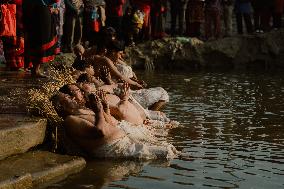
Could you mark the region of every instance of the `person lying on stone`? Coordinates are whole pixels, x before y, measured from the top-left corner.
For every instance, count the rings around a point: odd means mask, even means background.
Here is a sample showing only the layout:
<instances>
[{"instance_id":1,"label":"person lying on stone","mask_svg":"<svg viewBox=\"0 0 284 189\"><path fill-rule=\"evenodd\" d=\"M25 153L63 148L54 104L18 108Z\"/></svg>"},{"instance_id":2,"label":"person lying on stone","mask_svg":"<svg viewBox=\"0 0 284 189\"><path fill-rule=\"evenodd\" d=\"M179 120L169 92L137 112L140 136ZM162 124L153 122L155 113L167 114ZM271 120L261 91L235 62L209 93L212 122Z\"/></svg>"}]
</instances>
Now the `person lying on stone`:
<instances>
[{"instance_id":1,"label":"person lying on stone","mask_svg":"<svg viewBox=\"0 0 284 189\"><path fill-rule=\"evenodd\" d=\"M64 121L64 126L66 130L68 136L89 152L91 152L98 147L106 143L112 142L114 140L124 137L125 134L119 128L112 125L105 119L105 112L103 111L103 107L100 101L99 102L99 97L94 94L90 95L91 105L93 113L89 114L90 115L72 114L67 116Z\"/></svg>"},{"instance_id":2,"label":"person lying on stone","mask_svg":"<svg viewBox=\"0 0 284 189\"><path fill-rule=\"evenodd\" d=\"M111 85L106 85L96 88L92 83L86 82L85 79L80 82L76 84L83 92L87 94L99 91L100 97L106 101L110 105L111 115L113 116L118 120L125 120L131 123L137 124L150 123L152 122L147 119L168 122L170 121L163 112L157 111L153 111L144 109L134 98L130 96L129 84L125 83L118 85L115 84ZM117 92L118 96L112 93L114 88L119 89L120 92ZM78 89L72 87L78 94ZM106 88L108 91L104 91ZM71 93L66 93L69 94Z\"/></svg>"},{"instance_id":3,"label":"person lying on stone","mask_svg":"<svg viewBox=\"0 0 284 189\"><path fill-rule=\"evenodd\" d=\"M59 92L63 93L68 95L78 103L79 105L84 106L85 106L86 102L84 95L80 88L79 88L74 84L66 84L68 85L64 85L61 89L60 87Z\"/></svg>"},{"instance_id":4,"label":"person lying on stone","mask_svg":"<svg viewBox=\"0 0 284 189\"><path fill-rule=\"evenodd\" d=\"M92 156L105 158L109 157L122 158L137 158L144 159L167 158L172 158L176 157L177 153L176 149L171 145L167 143L162 143L154 138L147 144L143 143L138 140L134 140L128 137L124 131L118 127L111 125L105 118L105 112L102 104L99 98L96 94L92 94L88 97L90 100L90 108L94 111L95 115L95 121L92 125L92 120L94 120L91 115L85 118L82 118L77 115L71 115L67 116L64 122L65 127L68 135L90 154Z\"/></svg>"}]
</instances>

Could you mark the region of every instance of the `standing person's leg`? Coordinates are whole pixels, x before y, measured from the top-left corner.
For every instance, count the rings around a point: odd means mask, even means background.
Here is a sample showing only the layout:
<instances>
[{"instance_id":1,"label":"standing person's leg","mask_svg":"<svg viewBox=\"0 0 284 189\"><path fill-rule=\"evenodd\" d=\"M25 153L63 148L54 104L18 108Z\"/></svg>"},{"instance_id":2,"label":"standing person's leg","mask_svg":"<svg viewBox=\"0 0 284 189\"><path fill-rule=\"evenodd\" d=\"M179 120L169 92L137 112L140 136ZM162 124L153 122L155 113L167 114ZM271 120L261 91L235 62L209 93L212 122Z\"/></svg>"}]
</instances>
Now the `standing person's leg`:
<instances>
[{"instance_id":1,"label":"standing person's leg","mask_svg":"<svg viewBox=\"0 0 284 189\"><path fill-rule=\"evenodd\" d=\"M217 39L220 37L221 31L221 19L220 21L221 17L220 12L221 11L215 10L212 12L213 16L214 21L213 19L214 30L213 37Z\"/></svg>"},{"instance_id":2,"label":"standing person's leg","mask_svg":"<svg viewBox=\"0 0 284 189\"><path fill-rule=\"evenodd\" d=\"M271 13L269 8L265 8L262 10L261 19L261 23L263 31L267 32L268 31L270 30L270 25Z\"/></svg>"},{"instance_id":3,"label":"standing person's leg","mask_svg":"<svg viewBox=\"0 0 284 189\"><path fill-rule=\"evenodd\" d=\"M208 18L209 20L208 10L205 10L205 20L204 24L205 38L208 39L209 37L210 27L209 22Z\"/></svg>"},{"instance_id":4,"label":"standing person's leg","mask_svg":"<svg viewBox=\"0 0 284 189\"><path fill-rule=\"evenodd\" d=\"M281 28L282 26L282 17L284 10L284 0L276 0L274 1L273 10L274 14L273 23L273 27L276 28Z\"/></svg>"},{"instance_id":5,"label":"standing person's leg","mask_svg":"<svg viewBox=\"0 0 284 189\"><path fill-rule=\"evenodd\" d=\"M223 16L224 20L225 32L225 36L232 36L233 26L232 27L233 11L233 6L229 5L225 5L224 8Z\"/></svg>"},{"instance_id":6,"label":"standing person's leg","mask_svg":"<svg viewBox=\"0 0 284 189\"><path fill-rule=\"evenodd\" d=\"M243 26L242 17L242 13L236 13L237 28L238 34L243 34Z\"/></svg>"},{"instance_id":7,"label":"standing person's leg","mask_svg":"<svg viewBox=\"0 0 284 189\"><path fill-rule=\"evenodd\" d=\"M83 23L82 25L83 19L81 16L78 16L74 19L75 21L74 27L73 32L74 30L73 39L73 44L71 45L75 46L81 43L82 35Z\"/></svg>"},{"instance_id":8,"label":"standing person's leg","mask_svg":"<svg viewBox=\"0 0 284 189\"><path fill-rule=\"evenodd\" d=\"M280 29L282 24L281 21L282 13L274 13L273 16L273 28L279 29L279 27Z\"/></svg>"},{"instance_id":9,"label":"standing person's leg","mask_svg":"<svg viewBox=\"0 0 284 189\"><path fill-rule=\"evenodd\" d=\"M179 13L178 16L179 25L178 28L179 26L178 31L179 35L183 35L184 31L184 27L185 15L185 8L182 6L178 13Z\"/></svg>"},{"instance_id":10,"label":"standing person's leg","mask_svg":"<svg viewBox=\"0 0 284 189\"><path fill-rule=\"evenodd\" d=\"M206 39L208 39L212 37L212 14L211 10L205 10L205 35Z\"/></svg>"},{"instance_id":11,"label":"standing person's leg","mask_svg":"<svg viewBox=\"0 0 284 189\"><path fill-rule=\"evenodd\" d=\"M256 32L257 30L257 32L261 30L261 24L260 20L261 14L260 13L261 11L259 9L255 8L254 11L254 28Z\"/></svg>"},{"instance_id":12,"label":"standing person's leg","mask_svg":"<svg viewBox=\"0 0 284 189\"><path fill-rule=\"evenodd\" d=\"M178 13L175 5L172 5L175 3L171 3L170 7L171 9L170 8L171 18L171 35L174 35L172 36L176 35L176 25L177 17Z\"/></svg>"},{"instance_id":13,"label":"standing person's leg","mask_svg":"<svg viewBox=\"0 0 284 189\"><path fill-rule=\"evenodd\" d=\"M187 37L188 36L190 35L190 10L188 6L185 11L185 16L186 28L185 31L186 29L185 33Z\"/></svg>"},{"instance_id":14,"label":"standing person's leg","mask_svg":"<svg viewBox=\"0 0 284 189\"><path fill-rule=\"evenodd\" d=\"M229 28L228 13L229 15L228 10L229 6L225 5L223 7L223 14L224 28L225 32L224 30L224 36L228 36L228 29L229 31L228 26Z\"/></svg>"},{"instance_id":15,"label":"standing person's leg","mask_svg":"<svg viewBox=\"0 0 284 189\"><path fill-rule=\"evenodd\" d=\"M76 21L73 15L69 14L67 14L65 15L64 32L64 41L66 46L65 51L66 52L70 53L71 51L72 53L72 46L74 37L74 33L75 25Z\"/></svg>"},{"instance_id":16,"label":"standing person's leg","mask_svg":"<svg viewBox=\"0 0 284 189\"><path fill-rule=\"evenodd\" d=\"M250 34L253 33L253 27L251 19L251 15L248 13L249 14L244 14L244 18L247 32L248 33Z\"/></svg>"}]
</instances>

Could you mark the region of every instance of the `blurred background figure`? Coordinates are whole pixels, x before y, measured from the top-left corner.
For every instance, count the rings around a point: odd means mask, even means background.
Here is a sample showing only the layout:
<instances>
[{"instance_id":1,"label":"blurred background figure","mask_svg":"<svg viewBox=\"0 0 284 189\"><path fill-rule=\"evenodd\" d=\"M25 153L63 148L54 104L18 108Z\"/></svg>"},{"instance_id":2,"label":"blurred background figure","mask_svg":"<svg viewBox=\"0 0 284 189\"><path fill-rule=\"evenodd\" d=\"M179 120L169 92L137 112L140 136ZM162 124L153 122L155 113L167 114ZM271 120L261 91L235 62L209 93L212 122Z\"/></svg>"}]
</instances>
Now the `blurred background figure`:
<instances>
[{"instance_id":1,"label":"blurred background figure","mask_svg":"<svg viewBox=\"0 0 284 189\"><path fill-rule=\"evenodd\" d=\"M246 27L247 33L249 33L249 34L253 32L253 28L251 18L252 11L251 7L251 3L250 0L235 0L235 11L236 15L237 27L238 34L243 34L243 19L244 19Z\"/></svg>"},{"instance_id":2,"label":"blurred background figure","mask_svg":"<svg viewBox=\"0 0 284 189\"><path fill-rule=\"evenodd\" d=\"M64 46L63 50L64 52L69 53L73 52L73 47L81 43L82 35L83 8L84 8L83 0L64 0L65 4L65 13L64 32Z\"/></svg>"},{"instance_id":3,"label":"blurred background figure","mask_svg":"<svg viewBox=\"0 0 284 189\"><path fill-rule=\"evenodd\" d=\"M208 39L212 39L210 38L217 39L220 37L221 31L221 0L205 0L205 38Z\"/></svg>"},{"instance_id":4,"label":"blurred background figure","mask_svg":"<svg viewBox=\"0 0 284 189\"><path fill-rule=\"evenodd\" d=\"M165 32L165 25L167 13L167 0L152 0L151 15L151 29L152 37L155 39L166 37L167 35Z\"/></svg>"},{"instance_id":5,"label":"blurred background figure","mask_svg":"<svg viewBox=\"0 0 284 189\"><path fill-rule=\"evenodd\" d=\"M22 0L2 0L1 3L6 3L15 4L16 6L16 35L14 36L4 36L1 38L3 43L3 50L6 62L6 69L10 71L16 71L24 67L24 34L23 25L22 14L23 16L22 7Z\"/></svg>"},{"instance_id":6,"label":"blurred background figure","mask_svg":"<svg viewBox=\"0 0 284 189\"><path fill-rule=\"evenodd\" d=\"M233 18L234 1L235 0L222 0L221 2L222 4L223 14L224 28L225 32L224 30L224 35L225 37L232 36L233 24L232 20Z\"/></svg>"},{"instance_id":7,"label":"blurred background figure","mask_svg":"<svg viewBox=\"0 0 284 189\"><path fill-rule=\"evenodd\" d=\"M32 75L36 77L45 77L40 71L41 64L46 63L53 60L55 56L57 47L57 41L58 39L56 29L56 22L52 16L53 12L52 5L58 2L58 0L23 0L23 20L25 32L25 50L26 48L25 56L28 58L25 58L25 66L27 69L32 63Z\"/></svg>"},{"instance_id":8,"label":"blurred background figure","mask_svg":"<svg viewBox=\"0 0 284 189\"><path fill-rule=\"evenodd\" d=\"M171 34L172 36L179 35L183 35L184 33L184 28L185 16L185 12L186 6L189 0L169 0L170 5L171 21ZM177 20L178 22L178 28L176 31Z\"/></svg>"},{"instance_id":9,"label":"blurred background figure","mask_svg":"<svg viewBox=\"0 0 284 189\"><path fill-rule=\"evenodd\" d=\"M83 31L83 40L85 43L88 42L90 47L91 46L96 45L98 42L98 34L101 29L105 26L106 19L105 8L106 4L104 0L85 0L84 2Z\"/></svg>"},{"instance_id":10,"label":"blurred background figure","mask_svg":"<svg viewBox=\"0 0 284 189\"><path fill-rule=\"evenodd\" d=\"M126 2L126 0L106 0L106 25L109 27L113 27L116 31L119 39L121 37L122 27L123 11L123 7Z\"/></svg>"},{"instance_id":11,"label":"blurred background figure","mask_svg":"<svg viewBox=\"0 0 284 189\"><path fill-rule=\"evenodd\" d=\"M201 25L204 21L204 0L189 0L187 4L186 11L186 35L192 37L200 37L201 35Z\"/></svg>"}]
</instances>

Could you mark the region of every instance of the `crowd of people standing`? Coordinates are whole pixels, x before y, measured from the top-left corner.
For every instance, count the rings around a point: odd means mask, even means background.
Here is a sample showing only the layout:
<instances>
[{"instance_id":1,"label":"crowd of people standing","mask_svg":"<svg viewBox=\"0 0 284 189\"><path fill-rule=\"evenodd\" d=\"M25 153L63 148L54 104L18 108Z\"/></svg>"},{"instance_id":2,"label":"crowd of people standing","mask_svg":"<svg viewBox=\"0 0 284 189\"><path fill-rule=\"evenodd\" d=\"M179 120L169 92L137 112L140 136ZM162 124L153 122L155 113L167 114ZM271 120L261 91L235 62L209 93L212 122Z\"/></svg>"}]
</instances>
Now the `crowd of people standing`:
<instances>
[{"instance_id":1,"label":"crowd of people standing","mask_svg":"<svg viewBox=\"0 0 284 189\"><path fill-rule=\"evenodd\" d=\"M234 31L233 26L233 19L236 18L237 34L244 34L243 23L244 20L247 33L260 33L269 31L272 29L277 29L281 27L284 4L284 0L0 0L1 4L7 3L16 4L16 24L17 31L16 36L2 36L1 39L3 43L7 68L11 70L17 70L22 67L31 68L32 74L36 76L41 76L39 69L41 64L53 60L55 55L61 52L71 53L76 45L80 44L92 46L104 42L100 34L103 29L110 26L116 34L118 39L124 40L127 45L132 45L138 42L146 40L162 38L166 36L180 36L197 37L204 40L215 39L226 36L232 36ZM166 22L169 17L171 22L170 26L170 30L166 32Z\"/></svg>"}]
</instances>

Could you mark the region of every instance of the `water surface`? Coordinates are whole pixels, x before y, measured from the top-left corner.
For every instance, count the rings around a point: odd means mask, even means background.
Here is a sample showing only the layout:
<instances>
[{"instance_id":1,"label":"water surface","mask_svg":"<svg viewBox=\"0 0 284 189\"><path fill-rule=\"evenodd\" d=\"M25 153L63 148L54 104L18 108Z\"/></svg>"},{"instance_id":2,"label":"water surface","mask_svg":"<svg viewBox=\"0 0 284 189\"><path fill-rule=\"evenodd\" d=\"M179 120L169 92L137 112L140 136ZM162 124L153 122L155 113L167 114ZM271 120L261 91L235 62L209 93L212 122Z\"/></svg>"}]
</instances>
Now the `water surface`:
<instances>
[{"instance_id":1,"label":"water surface","mask_svg":"<svg viewBox=\"0 0 284 189\"><path fill-rule=\"evenodd\" d=\"M275 74L259 73L174 73L148 74L140 73L139 76L152 86L162 86L170 93L171 101L164 110L169 117L182 123L181 127L171 130L168 140L186 154L169 162L163 161L142 162L128 161L90 161L85 170L80 173L61 183L54 185L48 188L120 188L143 189L150 188L167 189L212 188L270 188L284 188L284 73Z\"/></svg>"}]
</instances>

